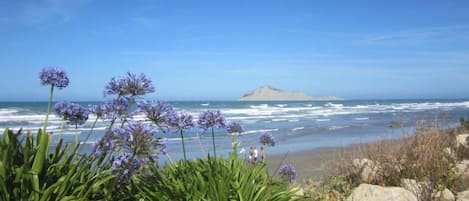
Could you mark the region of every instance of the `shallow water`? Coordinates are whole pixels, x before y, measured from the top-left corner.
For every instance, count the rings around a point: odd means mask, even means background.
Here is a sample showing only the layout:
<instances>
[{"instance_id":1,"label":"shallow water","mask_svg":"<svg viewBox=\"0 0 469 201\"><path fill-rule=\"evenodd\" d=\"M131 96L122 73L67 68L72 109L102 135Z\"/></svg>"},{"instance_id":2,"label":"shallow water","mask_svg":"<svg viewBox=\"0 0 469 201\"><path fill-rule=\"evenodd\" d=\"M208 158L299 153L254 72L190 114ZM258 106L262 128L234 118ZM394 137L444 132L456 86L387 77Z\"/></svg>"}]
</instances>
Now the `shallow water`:
<instances>
[{"instance_id":1,"label":"shallow water","mask_svg":"<svg viewBox=\"0 0 469 201\"><path fill-rule=\"evenodd\" d=\"M178 101L170 102L177 111L185 111L197 118L200 113L206 110L219 109L229 121L239 121L244 125L246 132L237 138L241 144L240 148L247 149L251 146L260 146L257 139L259 135L265 132L271 133L277 141L277 146L268 148L269 153L278 154L322 147L335 147L387 138L397 138L406 133L411 133L417 122L424 123L432 123L437 117L440 127L452 127L458 125L460 117L469 117L469 100L462 100L353 100L347 101L265 102L213 101ZM47 103L41 102L1 102L0 107L0 128L9 128L30 130L34 132L42 126L44 120ZM196 128L185 133L186 147L189 157L201 157L211 151L211 134ZM74 141L75 129L68 127L61 131L62 120L51 115L48 130L57 135L61 132L66 141ZM170 134L157 133L156 136L168 138L168 149L170 158L181 158L181 148L179 134ZM228 135L225 130L221 129L216 131L217 153L227 154L231 149L231 143L232 137ZM110 121L98 121L91 136L85 143L88 149L102 136ZM89 132L95 117L90 116L89 121L78 129L80 139L84 140ZM143 115L137 115L132 118L136 121L145 120ZM79 102L83 105L96 104L98 102ZM394 123L398 127L390 127Z\"/></svg>"}]
</instances>

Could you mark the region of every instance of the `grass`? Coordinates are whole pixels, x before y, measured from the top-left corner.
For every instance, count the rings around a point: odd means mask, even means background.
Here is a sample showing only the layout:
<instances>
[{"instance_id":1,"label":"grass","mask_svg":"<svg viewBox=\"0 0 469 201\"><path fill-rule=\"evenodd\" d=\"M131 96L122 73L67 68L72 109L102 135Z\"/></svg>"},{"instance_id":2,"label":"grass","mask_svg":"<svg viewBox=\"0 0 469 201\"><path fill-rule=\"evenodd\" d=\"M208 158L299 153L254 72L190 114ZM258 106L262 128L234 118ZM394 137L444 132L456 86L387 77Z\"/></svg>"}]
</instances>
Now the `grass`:
<instances>
[{"instance_id":1,"label":"grass","mask_svg":"<svg viewBox=\"0 0 469 201\"><path fill-rule=\"evenodd\" d=\"M422 185L417 196L420 200L432 200L431 195L446 188L454 192L464 189L468 186L469 181L461 181L456 174L456 166L459 160L469 158L469 148L462 146L457 146L455 140L457 135L468 131L469 125L466 119L458 128L452 129L439 129L438 124L424 125L417 125L414 133L410 135L404 135L401 139L395 140L382 140L372 143L360 145L354 153L344 153L339 163L336 164L337 169L336 176L332 176L318 185L313 185L311 181L305 182L304 186L306 195L310 196L311 200L317 201L322 200L343 200L351 193L352 189L363 183L367 183L383 186L400 186L403 179L414 179ZM365 168L353 164L354 158L366 158L372 161L370 169L375 169L376 173L366 182L362 178L362 174Z\"/></svg>"}]
</instances>

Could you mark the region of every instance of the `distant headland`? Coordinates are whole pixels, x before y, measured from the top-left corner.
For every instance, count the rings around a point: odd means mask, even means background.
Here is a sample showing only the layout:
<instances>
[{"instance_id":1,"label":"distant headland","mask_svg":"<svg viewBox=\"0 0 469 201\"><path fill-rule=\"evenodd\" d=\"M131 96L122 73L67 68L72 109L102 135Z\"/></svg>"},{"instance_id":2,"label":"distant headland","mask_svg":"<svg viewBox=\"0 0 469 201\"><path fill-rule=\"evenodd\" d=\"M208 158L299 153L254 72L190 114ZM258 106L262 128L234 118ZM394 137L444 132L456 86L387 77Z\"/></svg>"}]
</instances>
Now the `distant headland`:
<instances>
[{"instance_id":1,"label":"distant headland","mask_svg":"<svg viewBox=\"0 0 469 201\"><path fill-rule=\"evenodd\" d=\"M335 100L343 100L342 98L334 96L330 96L322 97L315 98L302 92L295 92L285 91L266 85L258 88L242 96L239 100L242 101L305 101L322 100L326 101Z\"/></svg>"}]
</instances>

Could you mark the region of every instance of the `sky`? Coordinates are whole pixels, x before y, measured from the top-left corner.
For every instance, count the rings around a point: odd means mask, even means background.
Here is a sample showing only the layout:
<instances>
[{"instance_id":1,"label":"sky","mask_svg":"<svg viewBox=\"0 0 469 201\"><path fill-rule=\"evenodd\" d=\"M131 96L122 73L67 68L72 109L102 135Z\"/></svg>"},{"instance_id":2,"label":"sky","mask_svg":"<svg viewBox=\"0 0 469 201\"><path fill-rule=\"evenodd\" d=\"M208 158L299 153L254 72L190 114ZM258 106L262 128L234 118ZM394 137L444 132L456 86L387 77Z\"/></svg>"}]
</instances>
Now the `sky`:
<instances>
[{"instance_id":1,"label":"sky","mask_svg":"<svg viewBox=\"0 0 469 201\"><path fill-rule=\"evenodd\" d=\"M57 66L69 73L70 86L55 93L56 100L103 100L104 87L112 77L119 77L127 72L144 73L152 78L156 92L147 96L151 99L174 100L236 100L244 94L262 85L269 85L284 90L304 92L315 97L333 95L349 99L366 99L469 98L469 1L382 1L372 0L366 1L256 0L172 1L159 1L53 0L1 0L0 5L0 101L45 101L48 97L49 88L41 85L37 74L43 67Z\"/></svg>"}]
</instances>

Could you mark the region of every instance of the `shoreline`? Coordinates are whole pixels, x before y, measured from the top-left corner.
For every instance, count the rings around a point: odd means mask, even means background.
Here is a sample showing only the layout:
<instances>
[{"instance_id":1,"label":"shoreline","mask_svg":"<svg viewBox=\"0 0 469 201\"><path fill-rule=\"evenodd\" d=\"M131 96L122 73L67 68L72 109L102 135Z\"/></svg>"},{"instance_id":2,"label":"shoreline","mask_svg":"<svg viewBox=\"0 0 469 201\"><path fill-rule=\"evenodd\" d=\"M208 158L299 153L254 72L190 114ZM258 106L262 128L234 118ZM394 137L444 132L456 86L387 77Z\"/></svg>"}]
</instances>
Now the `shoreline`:
<instances>
[{"instance_id":1,"label":"shoreline","mask_svg":"<svg viewBox=\"0 0 469 201\"><path fill-rule=\"evenodd\" d=\"M268 161L268 169L270 173L275 174L280 165L290 163L288 164L293 164L297 172L297 182L301 184L304 180L311 179L316 182L322 181L325 178L334 174L335 168L334 164L340 160L343 153L349 153L359 145L347 145L349 146L335 147L330 147L318 148L296 152L288 153L280 155L279 154L267 156Z\"/></svg>"},{"instance_id":2,"label":"shoreline","mask_svg":"<svg viewBox=\"0 0 469 201\"><path fill-rule=\"evenodd\" d=\"M276 174L276 173L281 164L293 164L297 173L297 183L301 185L307 180L310 179L315 183L319 183L330 176L337 175L338 168L337 168L341 160L359 157L363 156L363 148L370 145L378 143L384 140L388 142L398 142L405 138L405 135L397 139L380 139L373 141L334 147L323 147L283 154L275 154L267 156L268 163L267 168L271 174Z\"/></svg>"}]
</instances>

